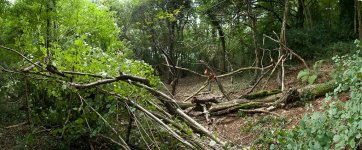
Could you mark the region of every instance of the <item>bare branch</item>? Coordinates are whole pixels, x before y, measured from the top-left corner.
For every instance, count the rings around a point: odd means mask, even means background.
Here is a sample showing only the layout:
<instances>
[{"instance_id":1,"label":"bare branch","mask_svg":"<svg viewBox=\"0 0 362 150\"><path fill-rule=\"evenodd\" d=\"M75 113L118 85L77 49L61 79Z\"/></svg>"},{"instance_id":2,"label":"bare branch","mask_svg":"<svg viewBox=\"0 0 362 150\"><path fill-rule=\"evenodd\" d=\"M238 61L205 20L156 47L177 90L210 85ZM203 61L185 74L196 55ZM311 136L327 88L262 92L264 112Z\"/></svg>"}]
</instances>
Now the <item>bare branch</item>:
<instances>
[{"instance_id":1,"label":"bare branch","mask_svg":"<svg viewBox=\"0 0 362 150\"><path fill-rule=\"evenodd\" d=\"M2 45L0 45L1 48L8 50L17 54L22 57L29 62L34 65L41 69L43 68L40 66L40 65L33 62L28 58L19 52L13 49L6 47Z\"/></svg>"},{"instance_id":2,"label":"bare branch","mask_svg":"<svg viewBox=\"0 0 362 150\"><path fill-rule=\"evenodd\" d=\"M174 131L167 125L161 120L157 117L155 116L147 110L142 107L136 103L132 101L129 101L130 103L138 109L145 113L148 116L154 120L162 126L167 130L168 130L170 134L176 138L178 140L188 147L193 149L194 147L194 146L184 139Z\"/></svg>"},{"instance_id":3,"label":"bare branch","mask_svg":"<svg viewBox=\"0 0 362 150\"><path fill-rule=\"evenodd\" d=\"M30 66L25 68L21 69L22 72L28 72L34 68L36 66L34 64L39 64L39 62L36 62Z\"/></svg>"},{"instance_id":4,"label":"bare branch","mask_svg":"<svg viewBox=\"0 0 362 150\"><path fill-rule=\"evenodd\" d=\"M205 61L201 60L200 62L209 70L210 70L210 74L211 72L210 76L214 78L220 90L228 101L232 100L230 98L226 93L223 86L222 85L222 84L218 78L216 74L213 70ZM209 79L210 81L210 78Z\"/></svg>"},{"instance_id":5,"label":"bare branch","mask_svg":"<svg viewBox=\"0 0 362 150\"><path fill-rule=\"evenodd\" d=\"M251 109L253 110L245 109L240 109L238 110L242 112L255 113L266 113L271 114L277 116L281 116L277 113L266 110L264 109L266 108L259 108L257 109Z\"/></svg>"},{"instance_id":6,"label":"bare branch","mask_svg":"<svg viewBox=\"0 0 362 150\"><path fill-rule=\"evenodd\" d=\"M269 36L264 34L264 36L275 42L279 44L285 49L293 55L297 57L304 65L308 70L309 68L309 67L303 58L297 54L292 50L285 45L285 44L280 42L280 41L277 40L272 38L272 37Z\"/></svg>"},{"instance_id":7,"label":"bare branch","mask_svg":"<svg viewBox=\"0 0 362 150\"><path fill-rule=\"evenodd\" d=\"M130 148L124 140L118 133L110 124L102 115L91 106L89 105L88 104L84 98L77 92L77 93L79 97L82 101L83 102L94 112L103 120L101 121L104 121L106 125L110 127L113 132L117 135L121 142L120 144L123 144L121 145L123 149L130 150L131 150Z\"/></svg>"},{"instance_id":8,"label":"bare branch","mask_svg":"<svg viewBox=\"0 0 362 150\"><path fill-rule=\"evenodd\" d=\"M196 75L202 77L208 78L208 76L200 74L195 71L185 68L175 66L177 67L174 68L181 70L187 71ZM162 64L169 67L174 67L166 64Z\"/></svg>"},{"instance_id":9,"label":"bare branch","mask_svg":"<svg viewBox=\"0 0 362 150\"><path fill-rule=\"evenodd\" d=\"M82 89L94 87L98 85L106 84L111 83L118 81L131 81L141 83L146 85L150 85L149 80L143 78L127 75L118 75L120 76L110 79L106 79L100 80L90 83L86 84L70 83L68 84L78 89Z\"/></svg>"},{"instance_id":10,"label":"bare branch","mask_svg":"<svg viewBox=\"0 0 362 150\"><path fill-rule=\"evenodd\" d=\"M225 74L219 75L216 77L221 78L226 77L232 75L233 75L242 71L249 70L263 70L273 66L274 65L270 65L264 68L254 67L252 67L240 68L236 70Z\"/></svg>"},{"instance_id":11,"label":"bare branch","mask_svg":"<svg viewBox=\"0 0 362 150\"><path fill-rule=\"evenodd\" d=\"M66 74L77 75L88 76L98 78L112 79L112 77L107 77L109 76L103 77L105 76L98 75L87 73L78 72L70 71L62 71L62 73Z\"/></svg>"},{"instance_id":12,"label":"bare branch","mask_svg":"<svg viewBox=\"0 0 362 150\"><path fill-rule=\"evenodd\" d=\"M184 101L188 101L189 100L196 95L208 85L209 80L207 80L201 88L192 95L185 99Z\"/></svg>"},{"instance_id":13,"label":"bare branch","mask_svg":"<svg viewBox=\"0 0 362 150\"><path fill-rule=\"evenodd\" d=\"M269 68L268 70L261 75L257 81L253 86L245 95L250 94L257 86L264 77L270 70Z\"/></svg>"},{"instance_id":14,"label":"bare branch","mask_svg":"<svg viewBox=\"0 0 362 150\"><path fill-rule=\"evenodd\" d=\"M182 143L190 148L194 148L194 146L187 141L185 140L179 135L174 131L160 119L144 108L131 100L118 94L114 93L104 90L101 91L111 95L116 96L118 98L120 98L126 100L128 104L130 104L139 110L143 112L148 116L154 120L167 130L173 136Z\"/></svg>"},{"instance_id":15,"label":"bare branch","mask_svg":"<svg viewBox=\"0 0 362 150\"><path fill-rule=\"evenodd\" d=\"M193 119L183 112L183 110L178 107L179 108L174 108L176 113L181 116L181 117L187 121L193 126L194 126L198 129L204 134L215 141L216 142L220 144L224 145L223 142L222 142L209 131L204 127ZM176 104L177 106L176 100L159 91L152 89L154 88L149 87L146 85L136 83L132 83L140 87L142 87L149 91L156 96L160 96Z\"/></svg>"},{"instance_id":16,"label":"bare branch","mask_svg":"<svg viewBox=\"0 0 362 150\"><path fill-rule=\"evenodd\" d=\"M280 59L279 57L279 59L272 71L269 76L265 82L265 83L262 88L263 90L265 88L269 80L276 69L279 65L279 64L283 58L284 55L282 55Z\"/></svg>"}]
</instances>

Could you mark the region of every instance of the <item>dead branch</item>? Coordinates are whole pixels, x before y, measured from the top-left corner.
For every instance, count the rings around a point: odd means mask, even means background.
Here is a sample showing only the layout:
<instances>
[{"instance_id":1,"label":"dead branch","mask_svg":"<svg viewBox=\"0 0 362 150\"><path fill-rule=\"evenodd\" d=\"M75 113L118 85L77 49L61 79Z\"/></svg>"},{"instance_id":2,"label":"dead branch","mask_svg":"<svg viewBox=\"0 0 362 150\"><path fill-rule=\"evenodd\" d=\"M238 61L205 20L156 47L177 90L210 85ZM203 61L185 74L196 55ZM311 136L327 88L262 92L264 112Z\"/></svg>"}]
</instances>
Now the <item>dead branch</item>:
<instances>
[{"instance_id":1,"label":"dead branch","mask_svg":"<svg viewBox=\"0 0 362 150\"><path fill-rule=\"evenodd\" d=\"M172 120L157 113L153 113L155 112L152 113L163 121L169 124L170 124L175 127L182 132L186 134L188 134L188 131L183 127L179 124ZM207 150L208 148L204 146L206 145L200 144L203 142L200 142L198 137L197 137L193 134L191 134L192 138L191 142L192 142L198 146L198 148L200 148L204 150Z\"/></svg>"},{"instance_id":2,"label":"dead branch","mask_svg":"<svg viewBox=\"0 0 362 150\"><path fill-rule=\"evenodd\" d=\"M287 47L284 43L279 43L281 42L269 36L264 34L263 36L268 38L273 41L279 44L280 45L289 52L293 55L297 57L304 65L307 69L311 69L309 67L303 58L297 54L291 49Z\"/></svg>"},{"instance_id":3,"label":"dead branch","mask_svg":"<svg viewBox=\"0 0 362 150\"><path fill-rule=\"evenodd\" d=\"M201 77L208 78L208 76L197 73L197 72L190 69L179 67L176 66L175 68L180 70L187 71L191 73ZM167 64L162 64L169 67L173 67Z\"/></svg>"},{"instance_id":4,"label":"dead branch","mask_svg":"<svg viewBox=\"0 0 362 150\"><path fill-rule=\"evenodd\" d=\"M22 57L27 61L35 66L36 66L40 69L43 70L43 69L40 65L33 62L28 58L16 50L6 47L2 45L0 45L0 47L6 50L8 50L17 54Z\"/></svg>"},{"instance_id":5,"label":"dead branch","mask_svg":"<svg viewBox=\"0 0 362 150\"><path fill-rule=\"evenodd\" d=\"M184 139L174 131L167 125L161 120L157 117L153 115L153 114L136 103L130 100L129 101L130 103L138 109L145 113L148 116L154 120L167 130L168 132L178 140L184 144L186 146L193 149L196 148L186 140Z\"/></svg>"},{"instance_id":6,"label":"dead branch","mask_svg":"<svg viewBox=\"0 0 362 150\"><path fill-rule=\"evenodd\" d=\"M4 128L7 129L18 127L24 125L28 123L27 121L17 124L13 125L11 125Z\"/></svg>"},{"instance_id":7,"label":"dead branch","mask_svg":"<svg viewBox=\"0 0 362 150\"><path fill-rule=\"evenodd\" d=\"M200 62L208 69L216 82L220 90L226 99L229 101L231 100L230 98L226 93L222 85L222 84L218 78L216 74L216 72L214 72L212 68L204 61L201 60Z\"/></svg>"},{"instance_id":8,"label":"dead branch","mask_svg":"<svg viewBox=\"0 0 362 150\"><path fill-rule=\"evenodd\" d=\"M39 62L36 62L30 66L22 69L19 71L24 72L28 72L34 68L35 67L36 67L34 64L38 64L39 66Z\"/></svg>"},{"instance_id":9,"label":"dead branch","mask_svg":"<svg viewBox=\"0 0 362 150\"><path fill-rule=\"evenodd\" d=\"M237 73L239 73L246 70L263 70L273 66L274 65L271 65L267 66L265 68L253 67L240 68L236 70L225 74L219 75L216 77L221 78L233 75Z\"/></svg>"},{"instance_id":10,"label":"dead branch","mask_svg":"<svg viewBox=\"0 0 362 150\"><path fill-rule=\"evenodd\" d=\"M153 115L152 113L145 109L141 106L137 104L129 99L118 94L103 90L102 91L102 92L115 96L118 98L126 100L127 102L128 103L134 106L138 109L143 112L147 115ZM167 99L166 101L170 102L174 101L173 99L164 94L163 93L141 84L134 83L141 87L143 86L148 90L153 92L150 93L157 94L157 96L160 96ZM163 126L165 125L160 119L155 116L152 117L150 116L152 119L156 119L154 120L159 123ZM196 122L196 124L191 124L197 127L199 127L198 129L205 132L202 128L204 128ZM189 142L181 138L175 137L175 138L179 140L184 140L179 142L186 144ZM181 111L180 113L179 110L181 109L175 108L178 113L176 113L184 117L186 117L181 114L185 114L187 116L186 114ZM170 132L171 134L175 136L177 135L178 137L178 134L171 130ZM213 136L212 134L208 134L210 135L204 134L208 136ZM190 118L186 118L186 120L190 121ZM168 130L167 128L171 129L166 125L166 130ZM196 145L200 145L200 143L199 143ZM188 143L192 146L194 146L190 144L191 143ZM192 117L191 120L193 120ZM187 145L185 146L190 146L188 145ZM205 130L207 131L206 128ZM171 133L172 132L174 132L174 133ZM183 142L188 142L186 143ZM212 137L211 139L213 139ZM160 121L162 122L159 122Z\"/></svg>"},{"instance_id":11,"label":"dead branch","mask_svg":"<svg viewBox=\"0 0 362 150\"><path fill-rule=\"evenodd\" d=\"M114 129L106 119L100 114L99 113L99 112L95 110L92 106L88 105L88 104L84 98L77 92L77 94L81 100L83 102L94 112L101 118L103 122L105 122L106 125L111 128L111 129L118 137L121 142L120 145L121 143L122 148L127 150L131 150L127 143L124 140L118 133L116 129Z\"/></svg>"},{"instance_id":12,"label":"dead branch","mask_svg":"<svg viewBox=\"0 0 362 150\"><path fill-rule=\"evenodd\" d=\"M313 98L322 96L326 93L332 91L336 86L335 81L331 81L326 83L318 84L308 86L298 89L293 89L293 88L286 90L282 93L275 91L268 92L264 94L266 92L258 92L262 97L253 98L253 100L249 100L244 98L239 99L235 99L231 101L223 102L216 104L212 104L209 107L208 112L210 112L210 115L221 115L233 112L241 109L242 111L259 112L269 113L273 109L283 107L289 104L294 103L299 100L305 95L309 95L309 100L313 99ZM203 115L200 112L199 115ZM183 107L186 108L188 107Z\"/></svg>"},{"instance_id":13,"label":"dead branch","mask_svg":"<svg viewBox=\"0 0 362 150\"><path fill-rule=\"evenodd\" d=\"M211 97L193 97L193 98L191 102L194 103L199 104L214 103L219 103L219 100L218 102L217 97L213 96Z\"/></svg>"},{"instance_id":14,"label":"dead branch","mask_svg":"<svg viewBox=\"0 0 362 150\"><path fill-rule=\"evenodd\" d=\"M178 115L180 115L180 117L188 122L190 126L194 126L195 127L199 130L205 135L212 139L219 144L224 145L223 142L222 142L209 131L204 127L186 114L183 111L177 104L175 99L172 98L163 93L145 85L136 83L131 83L143 88L144 88L149 91L149 92L155 96L160 97L167 100L168 101L173 103L177 105L179 107L173 108L175 113Z\"/></svg>"},{"instance_id":15,"label":"dead branch","mask_svg":"<svg viewBox=\"0 0 362 150\"><path fill-rule=\"evenodd\" d=\"M88 76L98 78L112 79L112 77L106 76L97 75L88 73L77 72L71 71L62 71L62 73L67 74L75 75Z\"/></svg>"},{"instance_id":16,"label":"dead branch","mask_svg":"<svg viewBox=\"0 0 362 150\"><path fill-rule=\"evenodd\" d=\"M259 109L254 109L250 110L246 109L239 109L238 111L250 113L266 113L274 115L279 117L281 116L277 113L266 110L264 109L266 108L257 108Z\"/></svg>"},{"instance_id":17,"label":"dead branch","mask_svg":"<svg viewBox=\"0 0 362 150\"><path fill-rule=\"evenodd\" d=\"M171 90L172 96L175 96L176 92L176 88L178 83L178 72L176 68L177 65L178 67L178 62L177 60L176 65L172 62L171 58L163 51L164 53L163 55L168 66L170 66L170 61L172 65L172 67L168 67L169 69L170 74L171 72L172 78L171 78L172 80L170 84L172 89Z\"/></svg>"},{"instance_id":18,"label":"dead branch","mask_svg":"<svg viewBox=\"0 0 362 150\"><path fill-rule=\"evenodd\" d=\"M123 74L111 79L106 79L100 80L90 83L86 84L70 83L69 84L69 85L74 87L78 89L82 89L96 87L94 86L101 85L111 83L118 81L131 81L141 83L146 85L150 85L150 83L147 79L134 76L128 75L123 75Z\"/></svg>"},{"instance_id":19,"label":"dead branch","mask_svg":"<svg viewBox=\"0 0 362 150\"><path fill-rule=\"evenodd\" d=\"M285 70L284 63L286 59L285 57L284 59L282 59L281 63L282 73L282 77L281 82L282 80L281 85L281 91L284 91L285 87Z\"/></svg>"},{"instance_id":20,"label":"dead branch","mask_svg":"<svg viewBox=\"0 0 362 150\"><path fill-rule=\"evenodd\" d=\"M175 76L174 72L172 71L171 67L176 67L174 66L175 65L171 66L167 57L164 53L162 56L163 56L167 64L166 66L168 66L169 72L173 75L171 76Z\"/></svg>"},{"instance_id":21,"label":"dead branch","mask_svg":"<svg viewBox=\"0 0 362 150\"><path fill-rule=\"evenodd\" d=\"M201 105L203 109L203 113L205 116L206 122L209 122L209 112L208 112L206 104L201 104Z\"/></svg>"},{"instance_id":22,"label":"dead branch","mask_svg":"<svg viewBox=\"0 0 362 150\"><path fill-rule=\"evenodd\" d=\"M262 90L260 91L254 92L247 95L243 95L239 98L245 98L249 100L252 100L264 98L268 96L273 95L280 93L282 92L279 90L272 90L268 91L266 90Z\"/></svg>"},{"instance_id":23,"label":"dead branch","mask_svg":"<svg viewBox=\"0 0 362 150\"><path fill-rule=\"evenodd\" d=\"M283 54L282 57L279 58L271 73L270 74L262 87L262 89L266 89L265 88L272 75L276 69L279 65L279 64L283 58Z\"/></svg>"},{"instance_id":24,"label":"dead branch","mask_svg":"<svg viewBox=\"0 0 362 150\"><path fill-rule=\"evenodd\" d=\"M270 67L272 67L272 65L270 65L263 68L255 67L250 67L240 68L231 72L230 72L220 75L216 76L219 78L223 78L226 77L239 73L243 71L250 70L262 70L266 69ZM209 76L204 75L197 73L197 72L187 68L178 67L176 66L175 68L180 70L187 71L200 77L208 78ZM164 65L169 67L173 67L171 65L163 64Z\"/></svg>"},{"instance_id":25,"label":"dead branch","mask_svg":"<svg viewBox=\"0 0 362 150\"><path fill-rule=\"evenodd\" d=\"M264 77L264 76L271 70L269 69L261 75L257 81L249 91L248 92L247 91L245 95L249 94L254 90Z\"/></svg>"},{"instance_id":26,"label":"dead branch","mask_svg":"<svg viewBox=\"0 0 362 150\"><path fill-rule=\"evenodd\" d=\"M115 140L107 136L100 134L98 135L106 139L107 139L116 144L119 146L122 146L122 144Z\"/></svg>"},{"instance_id":27,"label":"dead branch","mask_svg":"<svg viewBox=\"0 0 362 150\"><path fill-rule=\"evenodd\" d=\"M208 85L209 80L207 80L200 89L195 92L195 93L184 100L182 101L186 101L185 102L189 100L196 95Z\"/></svg>"}]
</instances>

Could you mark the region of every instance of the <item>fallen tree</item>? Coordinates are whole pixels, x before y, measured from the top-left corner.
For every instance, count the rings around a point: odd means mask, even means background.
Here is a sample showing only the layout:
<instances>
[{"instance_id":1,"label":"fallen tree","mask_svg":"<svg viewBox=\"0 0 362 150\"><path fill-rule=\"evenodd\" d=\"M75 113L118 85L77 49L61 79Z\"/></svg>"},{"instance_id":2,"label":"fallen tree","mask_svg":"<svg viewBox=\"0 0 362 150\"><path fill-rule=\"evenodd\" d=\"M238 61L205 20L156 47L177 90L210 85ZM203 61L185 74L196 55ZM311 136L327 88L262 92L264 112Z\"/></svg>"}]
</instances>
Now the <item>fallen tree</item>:
<instances>
[{"instance_id":1,"label":"fallen tree","mask_svg":"<svg viewBox=\"0 0 362 150\"><path fill-rule=\"evenodd\" d=\"M291 88L283 92L277 90L271 91L261 91L249 94L233 100L219 103L212 103L215 98L213 97L209 100L202 100L204 101L199 100L190 102L176 102L182 109L186 109L190 107L194 107L194 108L198 107L202 104L206 103L211 106L208 107L208 112L211 115L220 115L232 112L239 110L259 110L260 112L269 111L276 108L280 108L296 102L312 100L316 98L320 97L333 90L336 86L335 81L332 81L324 83L309 85L299 89ZM199 97L195 99L200 99ZM210 101L210 103L207 102Z\"/></svg>"},{"instance_id":2,"label":"fallen tree","mask_svg":"<svg viewBox=\"0 0 362 150\"><path fill-rule=\"evenodd\" d=\"M204 64L212 73L208 76L203 76L208 78L205 84L210 80L215 80L223 96L219 97L215 96L211 97L200 97L196 96L205 86L206 84L195 93L182 102L177 101L172 97L152 87L148 79L122 73L121 71L117 76L102 76L94 74L81 72L59 70L50 64L46 64L39 62L33 62L19 52L10 48L4 47L0 47L16 53L32 64L19 71L0 68L4 72L20 74L26 77L35 78L44 77L40 80L48 80L63 85L62 87L71 91L77 94L82 103L86 104L91 110L99 116L112 131L117 136L118 140L113 140L125 149L130 149L129 144L125 138L121 136L119 132L95 109L87 104L86 99L80 92L89 89L101 89L106 85L122 82L126 83L131 86L135 86L139 89L144 89L156 99L154 103L156 108L158 108L159 112L149 110L131 97L126 97L111 90L99 90L104 94L110 95L126 105L129 105L144 113L144 114L163 128L173 137L185 146L191 149L207 149L208 145L204 143L202 139L194 134L189 135L188 130L190 128L195 132L200 133L212 140L222 147L226 149L224 142L203 126L188 115L184 110L195 110L192 112L202 112L198 115L205 115L207 122L210 115L221 115L237 111L250 112L259 112L275 114L271 110L285 106L291 103L299 101L306 98L313 98L321 96L335 88L334 81L326 83L307 86L300 89L291 88L282 92L278 90L268 91L261 91L242 96L237 99L230 99L225 91L218 78L229 76L245 70L254 69L264 70L274 66L272 65L262 68L248 67L250 68L241 68L232 72L217 76L213 69L205 63ZM80 82L72 79L76 76L92 77L92 80L87 82ZM180 123L173 121L176 118L180 119ZM227 101L222 101L222 99L227 99ZM156 105L160 104L160 107Z\"/></svg>"},{"instance_id":3,"label":"fallen tree","mask_svg":"<svg viewBox=\"0 0 362 150\"><path fill-rule=\"evenodd\" d=\"M82 108L84 104L91 112L95 113L116 138L106 137L118 145L123 149L131 149L131 143L128 143L129 135L122 137L122 133L116 128L117 124L113 124L102 115L101 111L89 104L93 100L87 99L87 90L93 90L93 94L99 95L103 94L113 98L123 105L130 114L135 117L133 110L129 107L132 107L143 113L147 118L158 124L161 129L165 129L161 131L167 133L182 144L184 149L209 149L213 147L205 143L210 142L192 133L197 132L215 142L224 149L226 149L224 142L203 126L185 113L177 104L175 99L168 95L155 89L150 83L150 80L135 75L127 74L121 72L116 76L101 76L96 74L81 72L61 70L50 64L52 63L33 62L27 57L18 51L1 45L0 48L10 51L17 54L29 62L32 66L27 66L22 69L7 69L0 66L0 73L18 74L26 78L50 83L57 87L61 86L63 91L67 89L70 94L76 95ZM120 81L130 88L136 88L136 92L144 91L151 96L154 100L144 101L158 108L158 112L142 105L136 97L129 96L125 96L120 93L114 92L108 85L116 86ZM74 80L75 76L84 77L91 77L91 80L84 81L80 80ZM132 127L132 121L129 121L129 132ZM86 120L89 129L90 127ZM65 124L69 123L67 120Z\"/></svg>"}]
</instances>

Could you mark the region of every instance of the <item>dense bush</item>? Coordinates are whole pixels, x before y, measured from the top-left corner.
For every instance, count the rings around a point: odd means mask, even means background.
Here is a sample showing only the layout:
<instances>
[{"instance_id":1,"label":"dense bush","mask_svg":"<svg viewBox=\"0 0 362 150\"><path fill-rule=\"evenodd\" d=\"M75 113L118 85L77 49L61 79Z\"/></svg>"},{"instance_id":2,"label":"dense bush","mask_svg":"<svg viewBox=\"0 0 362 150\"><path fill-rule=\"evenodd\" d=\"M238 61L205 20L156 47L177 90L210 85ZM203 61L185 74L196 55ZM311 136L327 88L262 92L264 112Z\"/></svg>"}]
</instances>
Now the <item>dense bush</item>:
<instances>
[{"instance_id":1,"label":"dense bush","mask_svg":"<svg viewBox=\"0 0 362 150\"><path fill-rule=\"evenodd\" d=\"M353 42L348 42L354 37L353 34L348 34L341 30L328 30L322 26L315 26L311 29L305 28L302 29L296 28L291 29L286 32L288 46L303 57L308 60L314 59L329 58L336 55L346 54L350 52L354 46Z\"/></svg>"},{"instance_id":2,"label":"dense bush","mask_svg":"<svg viewBox=\"0 0 362 150\"><path fill-rule=\"evenodd\" d=\"M361 72L362 60L360 50L358 50L354 55L338 56L333 58L336 64L335 77L338 86L333 93L327 95L326 101L323 107L324 111L318 112L314 112L313 114L307 115L301 120L299 125L297 128L290 130L282 130L274 133L274 137L277 137L275 143L269 142L271 149L332 149L341 149L350 148L354 149L361 144L362 130L362 101L361 103L362 95L362 70ZM349 97L344 99L344 101L339 100L339 94L344 91L348 91Z\"/></svg>"}]
</instances>

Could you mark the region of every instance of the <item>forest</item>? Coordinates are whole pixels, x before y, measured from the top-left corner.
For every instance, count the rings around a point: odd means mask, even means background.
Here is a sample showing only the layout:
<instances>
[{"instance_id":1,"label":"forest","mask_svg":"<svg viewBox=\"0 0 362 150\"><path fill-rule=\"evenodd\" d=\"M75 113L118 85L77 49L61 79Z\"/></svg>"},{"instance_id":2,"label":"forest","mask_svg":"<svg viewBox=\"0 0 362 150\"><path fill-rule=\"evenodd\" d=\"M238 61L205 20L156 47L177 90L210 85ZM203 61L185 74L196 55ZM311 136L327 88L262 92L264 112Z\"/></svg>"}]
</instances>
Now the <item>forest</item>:
<instances>
[{"instance_id":1,"label":"forest","mask_svg":"<svg viewBox=\"0 0 362 150\"><path fill-rule=\"evenodd\" d=\"M330 149L343 150L362 149L362 42L361 0L0 0L0 149L83 149L88 150L119 149L132 150L155 149L163 150L176 149L217 150L252 149Z\"/></svg>"}]
</instances>

